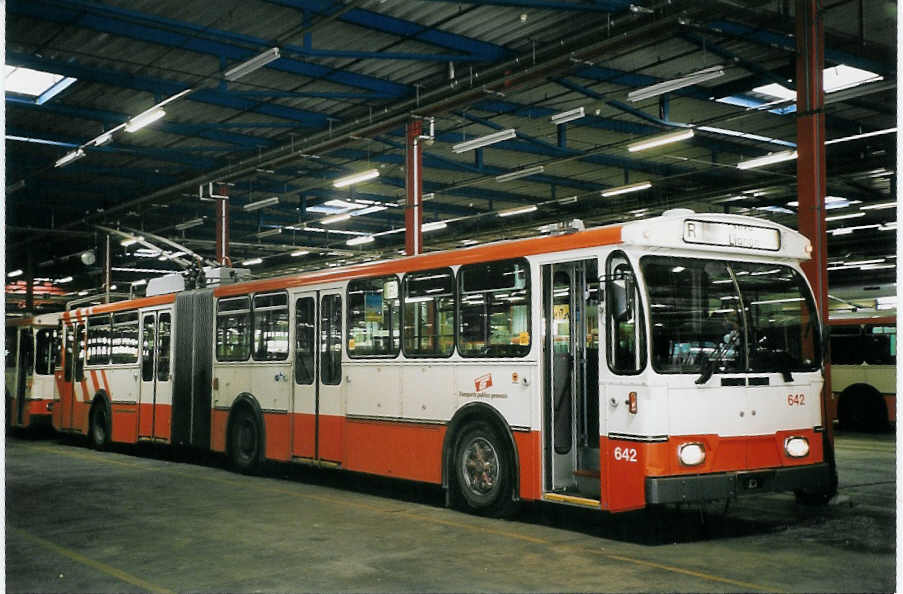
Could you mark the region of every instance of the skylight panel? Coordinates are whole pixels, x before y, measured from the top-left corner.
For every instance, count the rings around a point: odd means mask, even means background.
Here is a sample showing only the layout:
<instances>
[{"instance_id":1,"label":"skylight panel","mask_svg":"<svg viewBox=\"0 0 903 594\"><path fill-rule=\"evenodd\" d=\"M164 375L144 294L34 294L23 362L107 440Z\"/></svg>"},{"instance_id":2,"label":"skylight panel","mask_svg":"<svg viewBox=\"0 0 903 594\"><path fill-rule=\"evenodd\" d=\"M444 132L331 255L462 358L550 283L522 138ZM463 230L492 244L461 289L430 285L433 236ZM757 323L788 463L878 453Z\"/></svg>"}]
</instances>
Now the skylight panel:
<instances>
[{"instance_id":1,"label":"skylight panel","mask_svg":"<svg viewBox=\"0 0 903 594\"><path fill-rule=\"evenodd\" d=\"M56 74L20 67L5 65L4 69L5 85L6 91L35 98L35 102L39 105L44 103L76 81L77 79Z\"/></svg>"},{"instance_id":2,"label":"skylight panel","mask_svg":"<svg viewBox=\"0 0 903 594\"><path fill-rule=\"evenodd\" d=\"M796 100L796 92L789 89L777 83L771 83L771 84L759 86L752 89L753 92L780 100Z\"/></svg>"},{"instance_id":3,"label":"skylight panel","mask_svg":"<svg viewBox=\"0 0 903 594\"><path fill-rule=\"evenodd\" d=\"M857 86L867 83L883 80L884 77L873 72L841 64L840 65L824 69L824 88L825 92L832 92Z\"/></svg>"}]
</instances>

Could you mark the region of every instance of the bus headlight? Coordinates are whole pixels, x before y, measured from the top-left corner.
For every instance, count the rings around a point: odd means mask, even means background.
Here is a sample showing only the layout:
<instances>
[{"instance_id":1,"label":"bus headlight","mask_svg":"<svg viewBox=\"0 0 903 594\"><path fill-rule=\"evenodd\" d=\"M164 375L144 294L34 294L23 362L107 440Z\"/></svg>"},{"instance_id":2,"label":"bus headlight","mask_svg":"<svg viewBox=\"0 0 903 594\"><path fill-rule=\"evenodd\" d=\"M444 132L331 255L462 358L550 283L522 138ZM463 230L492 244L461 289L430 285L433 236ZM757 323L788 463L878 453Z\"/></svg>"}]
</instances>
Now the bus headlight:
<instances>
[{"instance_id":1,"label":"bus headlight","mask_svg":"<svg viewBox=\"0 0 903 594\"><path fill-rule=\"evenodd\" d=\"M792 436L785 439L784 446L785 451L789 457L796 458L801 458L807 456L810 449L808 440L804 437L796 436Z\"/></svg>"},{"instance_id":2,"label":"bus headlight","mask_svg":"<svg viewBox=\"0 0 903 594\"><path fill-rule=\"evenodd\" d=\"M683 465L690 466L695 466L701 464L705 459L705 449L703 444L695 442L682 444L679 448L678 452L680 461Z\"/></svg>"}]
</instances>

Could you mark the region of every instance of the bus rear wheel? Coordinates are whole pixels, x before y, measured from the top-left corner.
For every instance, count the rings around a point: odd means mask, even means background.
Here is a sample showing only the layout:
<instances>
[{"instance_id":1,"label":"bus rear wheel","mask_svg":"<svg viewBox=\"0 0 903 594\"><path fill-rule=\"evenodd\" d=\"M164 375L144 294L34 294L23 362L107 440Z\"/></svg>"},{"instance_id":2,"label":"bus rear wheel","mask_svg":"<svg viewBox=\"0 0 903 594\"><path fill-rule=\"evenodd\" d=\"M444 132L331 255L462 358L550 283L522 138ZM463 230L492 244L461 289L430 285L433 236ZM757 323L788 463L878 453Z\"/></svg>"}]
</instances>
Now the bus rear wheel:
<instances>
[{"instance_id":1,"label":"bus rear wheel","mask_svg":"<svg viewBox=\"0 0 903 594\"><path fill-rule=\"evenodd\" d=\"M256 416L246 408L241 408L235 413L230 432L230 455L233 466L241 473L250 474L254 473L259 466L261 449L261 434Z\"/></svg>"},{"instance_id":2,"label":"bus rear wheel","mask_svg":"<svg viewBox=\"0 0 903 594\"><path fill-rule=\"evenodd\" d=\"M841 428L845 430L873 432L881 431L887 428L888 423L886 405L882 396L872 389L860 388L845 391L841 396L838 405L838 421Z\"/></svg>"},{"instance_id":3,"label":"bus rear wheel","mask_svg":"<svg viewBox=\"0 0 903 594\"><path fill-rule=\"evenodd\" d=\"M515 509L513 498L513 457L507 444L488 423L481 421L470 426L464 430L457 441L454 460L457 490L469 510L478 514L499 517L510 515Z\"/></svg>"},{"instance_id":4,"label":"bus rear wheel","mask_svg":"<svg viewBox=\"0 0 903 594\"><path fill-rule=\"evenodd\" d=\"M97 404L92 408L90 416L89 441L91 446L97 450L104 450L108 445L110 440L109 429L109 424L107 420L107 416L103 405Z\"/></svg>"}]
</instances>

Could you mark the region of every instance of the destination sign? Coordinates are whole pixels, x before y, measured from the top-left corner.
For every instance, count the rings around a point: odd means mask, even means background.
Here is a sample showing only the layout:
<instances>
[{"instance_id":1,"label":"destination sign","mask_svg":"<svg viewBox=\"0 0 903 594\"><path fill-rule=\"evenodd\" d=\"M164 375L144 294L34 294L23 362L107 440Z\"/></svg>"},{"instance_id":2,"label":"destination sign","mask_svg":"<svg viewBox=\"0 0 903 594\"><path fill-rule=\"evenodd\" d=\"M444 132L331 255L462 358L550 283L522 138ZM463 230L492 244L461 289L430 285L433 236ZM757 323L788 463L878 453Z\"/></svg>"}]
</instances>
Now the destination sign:
<instances>
[{"instance_id":1,"label":"destination sign","mask_svg":"<svg viewBox=\"0 0 903 594\"><path fill-rule=\"evenodd\" d=\"M683 237L684 241L689 243L772 251L777 251L781 248L780 233L778 229L764 227L718 222L687 220L684 224Z\"/></svg>"}]
</instances>

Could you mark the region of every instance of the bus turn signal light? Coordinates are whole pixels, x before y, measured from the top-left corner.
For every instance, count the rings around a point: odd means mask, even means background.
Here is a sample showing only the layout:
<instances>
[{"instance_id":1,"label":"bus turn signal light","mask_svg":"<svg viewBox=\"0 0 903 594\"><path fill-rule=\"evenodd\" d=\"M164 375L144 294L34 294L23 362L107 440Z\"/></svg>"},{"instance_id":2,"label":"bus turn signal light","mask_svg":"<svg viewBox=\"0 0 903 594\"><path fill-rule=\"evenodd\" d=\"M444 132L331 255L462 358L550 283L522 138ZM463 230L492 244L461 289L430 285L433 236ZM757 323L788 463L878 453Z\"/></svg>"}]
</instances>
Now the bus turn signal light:
<instances>
[{"instance_id":1,"label":"bus turn signal light","mask_svg":"<svg viewBox=\"0 0 903 594\"><path fill-rule=\"evenodd\" d=\"M638 407L637 400L637 392L630 392L627 403L629 407L628 409L630 414L637 414Z\"/></svg>"}]
</instances>

